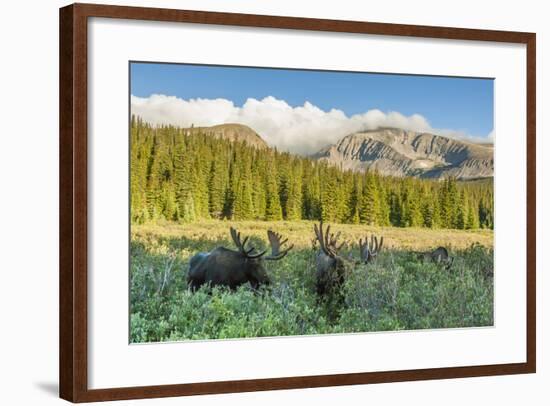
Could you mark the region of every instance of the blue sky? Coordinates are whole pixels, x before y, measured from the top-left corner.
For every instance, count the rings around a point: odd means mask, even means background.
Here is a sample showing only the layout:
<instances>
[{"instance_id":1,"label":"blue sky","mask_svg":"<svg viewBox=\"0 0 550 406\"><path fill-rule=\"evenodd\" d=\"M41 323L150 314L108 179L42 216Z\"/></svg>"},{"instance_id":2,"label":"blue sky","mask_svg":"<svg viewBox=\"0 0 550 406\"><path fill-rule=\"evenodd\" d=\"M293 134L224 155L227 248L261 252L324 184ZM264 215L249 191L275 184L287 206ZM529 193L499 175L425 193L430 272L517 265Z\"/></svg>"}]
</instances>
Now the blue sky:
<instances>
[{"instance_id":1,"label":"blue sky","mask_svg":"<svg viewBox=\"0 0 550 406\"><path fill-rule=\"evenodd\" d=\"M146 98L153 94L173 95L185 100L198 98L211 99L223 98L231 101L237 106L242 106L248 98L261 100L268 96L285 101L292 107L301 106L307 101L325 111L335 108L341 110L348 116L378 109L385 113L395 111L407 116L420 113L433 128L459 131L474 137L485 137L493 130L493 79L464 78L322 71L293 70L148 63L131 63L131 95Z\"/></svg>"}]
</instances>

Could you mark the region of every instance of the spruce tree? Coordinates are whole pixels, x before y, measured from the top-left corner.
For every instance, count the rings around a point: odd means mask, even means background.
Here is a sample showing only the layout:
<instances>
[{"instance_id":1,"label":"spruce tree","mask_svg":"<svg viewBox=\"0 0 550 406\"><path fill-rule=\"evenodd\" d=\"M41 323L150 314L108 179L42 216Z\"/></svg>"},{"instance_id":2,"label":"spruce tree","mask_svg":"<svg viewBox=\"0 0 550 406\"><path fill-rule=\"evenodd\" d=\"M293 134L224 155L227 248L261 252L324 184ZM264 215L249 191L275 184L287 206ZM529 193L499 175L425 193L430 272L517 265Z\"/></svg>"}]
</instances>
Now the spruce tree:
<instances>
[{"instance_id":1,"label":"spruce tree","mask_svg":"<svg viewBox=\"0 0 550 406\"><path fill-rule=\"evenodd\" d=\"M334 222L337 220L338 212L338 206L339 192L338 181L331 168L324 166L321 174L321 178L323 181L320 188L321 194L320 202L321 206L321 219L325 222Z\"/></svg>"},{"instance_id":2,"label":"spruce tree","mask_svg":"<svg viewBox=\"0 0 550 406\"><path fill-rule=\"evenodd\" d=\"M209 211L211 217L221 220L225 203L225 197L226 189L228 186L228 172L227 163L223 158L223 154L219 153L216 158L212 160L210 171L208 184L209 200Z\"/></svg>"},{"instance_id":3,"label":"spruce tree","mask_svg":"<svg viewBox=\"0 0 550 406\"><path fill-rule=\"evenodd\" d=\"M380 217L380 198L379 193L375 179L373 175L367 173L364 179L365 181L363 192L360 198L359 213L360 222L364 224L373 225L377 224L377 221Z\"/></svg>"},{"instance_id":4,"label":"spruce tree","mask_svg":"<svg viewBox=\"0 0 550 406\"><path fill-rule=\"evenodd\" d=\"M279 187L277 181L277 169L275 163L274 157L269 156L267 166L265 189L266 199L266 214L265 219L269 221L280 220L282 219L282 211L279 194Z\"/></svg>"},{"instance_id":5,"label":"spruce tree","mask_svg":"<svg viewBox=\"0 0 550 406\"><path fill-rule=\"evenodd\" d=\"M292 164L290 176L288 178L288 194L286 204L286 219L291 220L297 220L301 219L302 211L302 165L301 161L298 160Z\"/></svg>"},{"instance_id":6,"label":"spruce tree","mask_svg":"<svg viewBox=\"0 0 550 406\"><path fill-rule=\"evenodd\" d=\"M348 203L348 207L349 209L347 219L348 222L354 224L359 224L360 220L359 214L360 204L360 198L362 194L361 192L362 188L361 178L358 176L353 176L353 186L350 195Z\"/></svg>"},{"instance_id":7,"label":"spruce tree","mask_svg":"<svg viewBox=\"0 0 550 406\"><path fill-rule=\"evenodd\" d=\"M192 170L190 157L186 153L186 147L183 140L179 140L174 151L175 156L174 163L174 184L177 207L177 217L179 221L188 222L195 220L196 213L193 193L194 181L192 174Z\"/></svg>"}]
</instances>

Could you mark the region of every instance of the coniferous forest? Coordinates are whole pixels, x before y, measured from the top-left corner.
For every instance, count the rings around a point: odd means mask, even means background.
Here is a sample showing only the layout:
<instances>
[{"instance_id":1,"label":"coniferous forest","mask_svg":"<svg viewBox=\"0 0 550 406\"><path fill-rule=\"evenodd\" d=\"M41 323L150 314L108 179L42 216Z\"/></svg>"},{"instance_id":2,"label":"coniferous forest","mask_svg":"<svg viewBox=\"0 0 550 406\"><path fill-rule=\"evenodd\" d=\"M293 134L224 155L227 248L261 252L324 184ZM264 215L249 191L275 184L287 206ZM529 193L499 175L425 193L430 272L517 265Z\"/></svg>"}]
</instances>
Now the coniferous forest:
<instances>
[{"instance_id":1,"label":"coniferous forest","mask_svg":"<svg viewBox=\"0 0 550 406\"><path fill-rule=\"evenodd\" d=\"M168 126L154 127L133 116L131 122L131 221L136 224L166 220L184 223L205 219L255 220L322 220L328 222L384 226L465 229L493 228L493 179L464 182L449 178L441 181L412 178L401 178L382 176L374 172L344 171L337 167L305 157L278 151L272 148L260 149L241 142L233 142L196 131Z\"/></svg>"}]
</instances>

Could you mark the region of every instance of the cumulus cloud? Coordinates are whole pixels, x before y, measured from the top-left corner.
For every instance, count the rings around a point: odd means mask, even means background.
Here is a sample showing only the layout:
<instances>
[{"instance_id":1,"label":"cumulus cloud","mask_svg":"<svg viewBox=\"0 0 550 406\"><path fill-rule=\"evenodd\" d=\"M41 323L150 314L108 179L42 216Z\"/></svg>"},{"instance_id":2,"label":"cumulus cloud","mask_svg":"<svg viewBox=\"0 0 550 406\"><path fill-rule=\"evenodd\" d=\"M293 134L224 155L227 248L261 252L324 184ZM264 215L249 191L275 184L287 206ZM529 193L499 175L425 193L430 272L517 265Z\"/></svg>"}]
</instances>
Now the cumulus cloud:
<instances>
[{"instance_id":1,"label":"cumulus cloud","mask_svg":"<svg viewBox=\"0 0 550 406\"><path fill-rule=\"evenodd\" d=\"M173 96L154 94L146 98L131 96L131 109L133 114L154 125L169 124L182 127L199 126L208 126L226 123L241 123L249 126L259 133L269 145L298 154L309 154L317 151L327 145L335 143L344 136L354 132L385 127L396 127L408 130L429 132L466 140L477 143L482 140L457 131L432 128L427 119L418 114L406 116L398 112L385 112L375 109L348 117L343 111L336 109L325 111L307 101L301 106L291 106L285 101L269 96L259 100L250 97L242 106L236 106L232 101L225 99L192 99L186 100ZM484 143L489 140L484 138Z\"/></svg>"}]
</instances>

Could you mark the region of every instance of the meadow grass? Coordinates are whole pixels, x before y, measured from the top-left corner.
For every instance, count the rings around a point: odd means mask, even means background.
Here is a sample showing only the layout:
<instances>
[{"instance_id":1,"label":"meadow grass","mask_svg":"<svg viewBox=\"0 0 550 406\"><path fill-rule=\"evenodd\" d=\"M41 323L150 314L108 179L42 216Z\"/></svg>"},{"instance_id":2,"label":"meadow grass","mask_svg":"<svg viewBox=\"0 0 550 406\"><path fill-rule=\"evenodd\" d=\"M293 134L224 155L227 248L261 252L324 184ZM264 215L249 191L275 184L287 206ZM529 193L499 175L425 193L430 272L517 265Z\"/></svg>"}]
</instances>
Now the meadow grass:
<instances>
[{"instance_id":1,"label":"meadow grass","mask_svg":"<svg viewBox=\"0 0 550 406\"><path fill-rule=\"evenodd\" d=\"M132 235L142 237L148 235L158 238L181 238L204 241L229 241L229 227L234 226L245 235L255 236L264 239L269 228L282 234L298 248L311 247L311 241L314 236L313 227L314 221L238 221L206 220L199 223L182 224L170 223L147 225L132 225ZM406 250L423 250L432 249L438 246L444 246L450 249L463 249L475 244L480 244L489 248L493 248L493 230L463 230L412 228L381 227L347 224L332 224L333 230L342 233L341 238L356 243L367 234L374 233L379 236L383 235L385 247Z\"/></svg>"},{"instance_id":2,"label":"meadow grass","mask_svg":"<svg viewBox=\"0 0 550 406\"><path fill-rule=\"evenodd\" d=\"M375 263L364 265L348 265L342 301L335 302L319 300L315 293L315 252L312 248L313 222L239 222L207 221L196 224L169 224L132 226L131 239L130 302L131 306L130 335L131 343L146 342L319 334L488 326L493 325L493 278L487 274L493 267L493 232L486 230L467 231L383 228L348 225L334 225L334 231L342 231L342 238L355 242L366 234L384 235L385 247ZM295 247L285 259L266 265L273 282L269 289L254 293L246 284L234 292L219 288L211 290L203 288L192 294L187 288L186 280L189 259L198 251L208 251L220 245L233 247L228 231L230 225L237 227L258 249L266 246L266 230L270 228L283 234ZM425 250L445 245L455 259L450 271L437 264L420 261L412 251ZM351 253L357 255L355 247Z\"/></svg>"}]
</instances>

